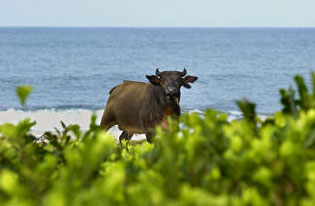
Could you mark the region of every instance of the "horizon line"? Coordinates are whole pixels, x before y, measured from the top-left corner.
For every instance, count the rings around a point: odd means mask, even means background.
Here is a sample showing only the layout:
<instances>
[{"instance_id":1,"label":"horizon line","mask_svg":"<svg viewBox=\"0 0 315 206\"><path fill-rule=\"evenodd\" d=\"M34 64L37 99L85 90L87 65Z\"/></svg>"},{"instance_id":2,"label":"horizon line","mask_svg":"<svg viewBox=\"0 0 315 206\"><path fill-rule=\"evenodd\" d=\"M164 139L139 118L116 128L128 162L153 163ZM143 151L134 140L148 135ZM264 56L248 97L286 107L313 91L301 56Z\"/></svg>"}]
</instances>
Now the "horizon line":
<instances>
[{"instance_id":1,"label":"horizon line","mask_svg":"<svg viewBox=\"0 0 315 206\"><path fill-rule=\"evenodd\" d=\"M315 29L315 26L66 26L62 25L58 26L50 26L52 25L46 26L23 26L19 25L15 26L16 25L4 26L0 25L0 28L104 28L131 29L220 29L218 28L227 29Z\"/></svg>"}]
</instances>

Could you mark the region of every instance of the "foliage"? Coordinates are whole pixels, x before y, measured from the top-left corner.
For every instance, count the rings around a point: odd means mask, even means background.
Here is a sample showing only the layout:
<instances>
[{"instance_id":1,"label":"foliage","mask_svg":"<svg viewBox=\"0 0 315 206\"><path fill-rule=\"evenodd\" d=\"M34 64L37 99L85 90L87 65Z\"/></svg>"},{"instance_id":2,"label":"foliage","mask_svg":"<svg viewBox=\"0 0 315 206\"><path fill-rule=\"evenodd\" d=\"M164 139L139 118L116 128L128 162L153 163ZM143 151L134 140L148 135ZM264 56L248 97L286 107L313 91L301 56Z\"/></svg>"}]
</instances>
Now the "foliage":
<instances>
[{"instance_id":1,"label":"foliage","mask_svg":"<svg viewBox=\"0 0 315 206\"><path fill-rule=\"evenodd\" d=\"M287 114L291 114L297 117L299 110L302 110L307 111L310 109L314 109L315 107L315 73L311 73L313 89L313 93L309 93L306 85L303 78L302 77L298 75L294 78L298 91L299 98L295 100L295 93L296 93L291 86L288 90L282 89L280 89L281 98L281 102L283 106L283 108L282 112Z\"/></svg>"},{"instance_id":2,"label":"foliage","mask_svg":"<svg viewBox=\"0 0 315 206\"><path fill-rule=\"evenodd\" d=\"M27 98L32 91L32 86L24 85L17 87L16 92L20 102L24 107Z\"/></svg>"},{"instance_id":3,"label":"foliage","mask_svg":"<svg viewBox=\"0 0 315 206\"><path fill-rule=\"evenodd\" d=\"M125 144L122 148L115 139L100 129L93 115L89 131L83 132L78 125L66 125L62 123L64 130L53 133L46 132L43 138L38 139L29 132L35 123L27 119L17 124L4 124L0 126L0 205L51 205L55 206L70 205L134 205L138 206L145 205L198 206L261 205L292 206L299 205L310 206L315 204L315 121L314 94L309 94L303 80L297 76L299 98L295 99L293 89L281 90L281 101L284 106L282 112L278 112L263 121L257 117L254 104L244 100L238 102L245 119L228 122L227 115L208 109L202 117L195 113L182 115L180 128L170 119L168 131L157 128L154 143Z\"/></svg>"}]
</instances>

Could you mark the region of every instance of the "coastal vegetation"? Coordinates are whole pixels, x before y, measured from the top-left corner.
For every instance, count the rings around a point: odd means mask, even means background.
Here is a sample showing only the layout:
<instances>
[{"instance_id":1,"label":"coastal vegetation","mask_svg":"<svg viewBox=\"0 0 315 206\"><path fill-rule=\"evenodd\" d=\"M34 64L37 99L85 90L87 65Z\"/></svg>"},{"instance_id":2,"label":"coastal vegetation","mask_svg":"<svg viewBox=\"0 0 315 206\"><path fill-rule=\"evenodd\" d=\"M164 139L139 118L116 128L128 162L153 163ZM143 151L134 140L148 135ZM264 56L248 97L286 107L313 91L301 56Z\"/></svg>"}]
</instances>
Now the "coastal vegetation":
<instances>
[{"instance_id":1,"label":"coastal vegetation","mask_svg":"<svg viewBox=\"0 0 315 206\"><path fill-rule=\"evenodd\" d=\"M237 103L245 118L229 122L226 114L208 108L203 115L194 113L181 115L180 126L170 119L169 127L165 132L157 126L153 144L146 142L124 142L122 147L117 141L98 126L95 114L91 118L90 128L83 132L78 125L66 125L62 122L63 130L58 130L54 133L48 131L40 138L34 136L30 130L36 123L27 118L15 125L9 123L0 125L0 202L1 206L12 205L26 206L39 205L51 206L82 205L126 205L145 206L149 205L196 206L243 206L258 205L293 206L297 205L310 206L315 205L315 74L312 75L313 92L309 92L303 78L299 76L295 76L296 88L280 89L282 109L262 121L255 111L255 104L243 99ZM23 105L32 87L21 87L16 91Z\"/></svg>"}]
</instances>

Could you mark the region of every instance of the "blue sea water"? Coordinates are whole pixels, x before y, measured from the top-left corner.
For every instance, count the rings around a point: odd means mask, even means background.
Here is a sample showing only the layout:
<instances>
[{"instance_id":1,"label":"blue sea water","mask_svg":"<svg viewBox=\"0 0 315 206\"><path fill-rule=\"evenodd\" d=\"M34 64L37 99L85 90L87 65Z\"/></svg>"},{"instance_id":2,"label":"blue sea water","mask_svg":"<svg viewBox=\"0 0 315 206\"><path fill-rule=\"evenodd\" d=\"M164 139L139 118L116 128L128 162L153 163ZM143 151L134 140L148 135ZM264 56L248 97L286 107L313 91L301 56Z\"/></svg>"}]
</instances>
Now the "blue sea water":
<instances>
[{"instance_id":1,"label":"blue sea water","mask_svg":"<svg viewBox=\"0 0 315 206\"><path fill-rule=\"evenodd\" d=\"M305 77L308 85L310 85L310 72L315 70L315 28L0 28L0 110L5 111L9 109L21 109L14 90L18 85L25 84L32 85L34 90L27 102L29 110L55 109L60 110L79 109L98 110L104 108L110 89L124 80L147 81L145 75L154 73L157 67L163 70L181 70L186 67L189 75L194 75L200 78L193 84L191 89L182 88L181 106L185 110L203 110L210 108L225 112L238 111L235 101L244 97L257 104L257 111L262 114L270 114L281 109L279 92L279 88L287 88L292 85L294 75L299 74Z\"/></svg>"}]
</instances>

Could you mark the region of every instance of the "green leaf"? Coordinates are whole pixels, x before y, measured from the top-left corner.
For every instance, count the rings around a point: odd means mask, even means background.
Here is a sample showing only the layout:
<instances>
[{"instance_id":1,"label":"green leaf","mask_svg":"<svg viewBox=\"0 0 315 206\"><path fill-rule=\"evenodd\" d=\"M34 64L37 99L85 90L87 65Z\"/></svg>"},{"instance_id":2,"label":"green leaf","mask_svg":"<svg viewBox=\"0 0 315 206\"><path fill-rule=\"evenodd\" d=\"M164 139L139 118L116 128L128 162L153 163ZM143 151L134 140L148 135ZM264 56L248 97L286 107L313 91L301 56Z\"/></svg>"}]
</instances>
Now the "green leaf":
<instances>
[{"instance_id":1,"label":"green leaf","mask_svg":"<svg viewBox=\"0 0 315 206\"><path fill-rule=\"evenodd\" d=\"M301 109L308 110L310 106L310 102L308 92L308 90L304 81L303 77L297 75L294 79L298 88L298 91L300 99L300 105Z\"/></svg>"},{"instance_id":2,"label":"green leaf","mask_svg":"<svg viewBox=\"0 0 315 206\"><path fill-rule=\"evenodd\" d=\"M282 89L279 90L281 97L280 101L283 106L282 112L287 114L291 114L297 117L297 108L298 100L295 100L295 91L290 86L288 90Z\"/></svg>"},{"instance_id":3,"label":"green leaf","mask_svg":"<svg viewBox=\"0 0 315 206\"><path fill-rule=\"evenodd\" d=\"M255 109L256 108L256 104L249 101L245 98L243 98L243 99L236 102L239 108L242 112L244 116L244 118L250 122L254 122L252 123L256 124L256 117L257 117Z\"/></svg>"},{"instance_id":4,"label":"green leaf","mask_svg":"<svg viewBox=\"0 0 315 206\"><path fill-rule=\"evenodd\" d=\"M17 131L16 127L12 124L11 123L7 123L7 124L0 125L0 134L1 134L7 137L15 137L17 135Z\"/></svg>"},{"instance_id":5,"label":"green leaf","mask_svg":"<svg viewBox=\"0 0 315 206\"><path fill-rule=\"evenodd\" d=\"M25 105L26 100L29 95L32 91L32 86L24 85L20 85L22 86L17 87L16 92L21 104L24 105Z\"/></svg>"},{"instance_id":6,"label":"green leaf","mask_svg":"<svg viewBox=\"0 0 315 206\"><path fill-rule=\"evenodd\" d=\"M315 72L311 72L312 84L313 94L313 98L315 98Z\"/></svg>"},{"instance_id":7,"label":"green leaf","mask_svg":"<svg viewBox=\"0 0 315 206\"><path fill-rule=\"evenodd\" d=\"M63 129L66 129L67 127L63 121L60 121L61 124Z\"/></svg>"}]
</instances>

